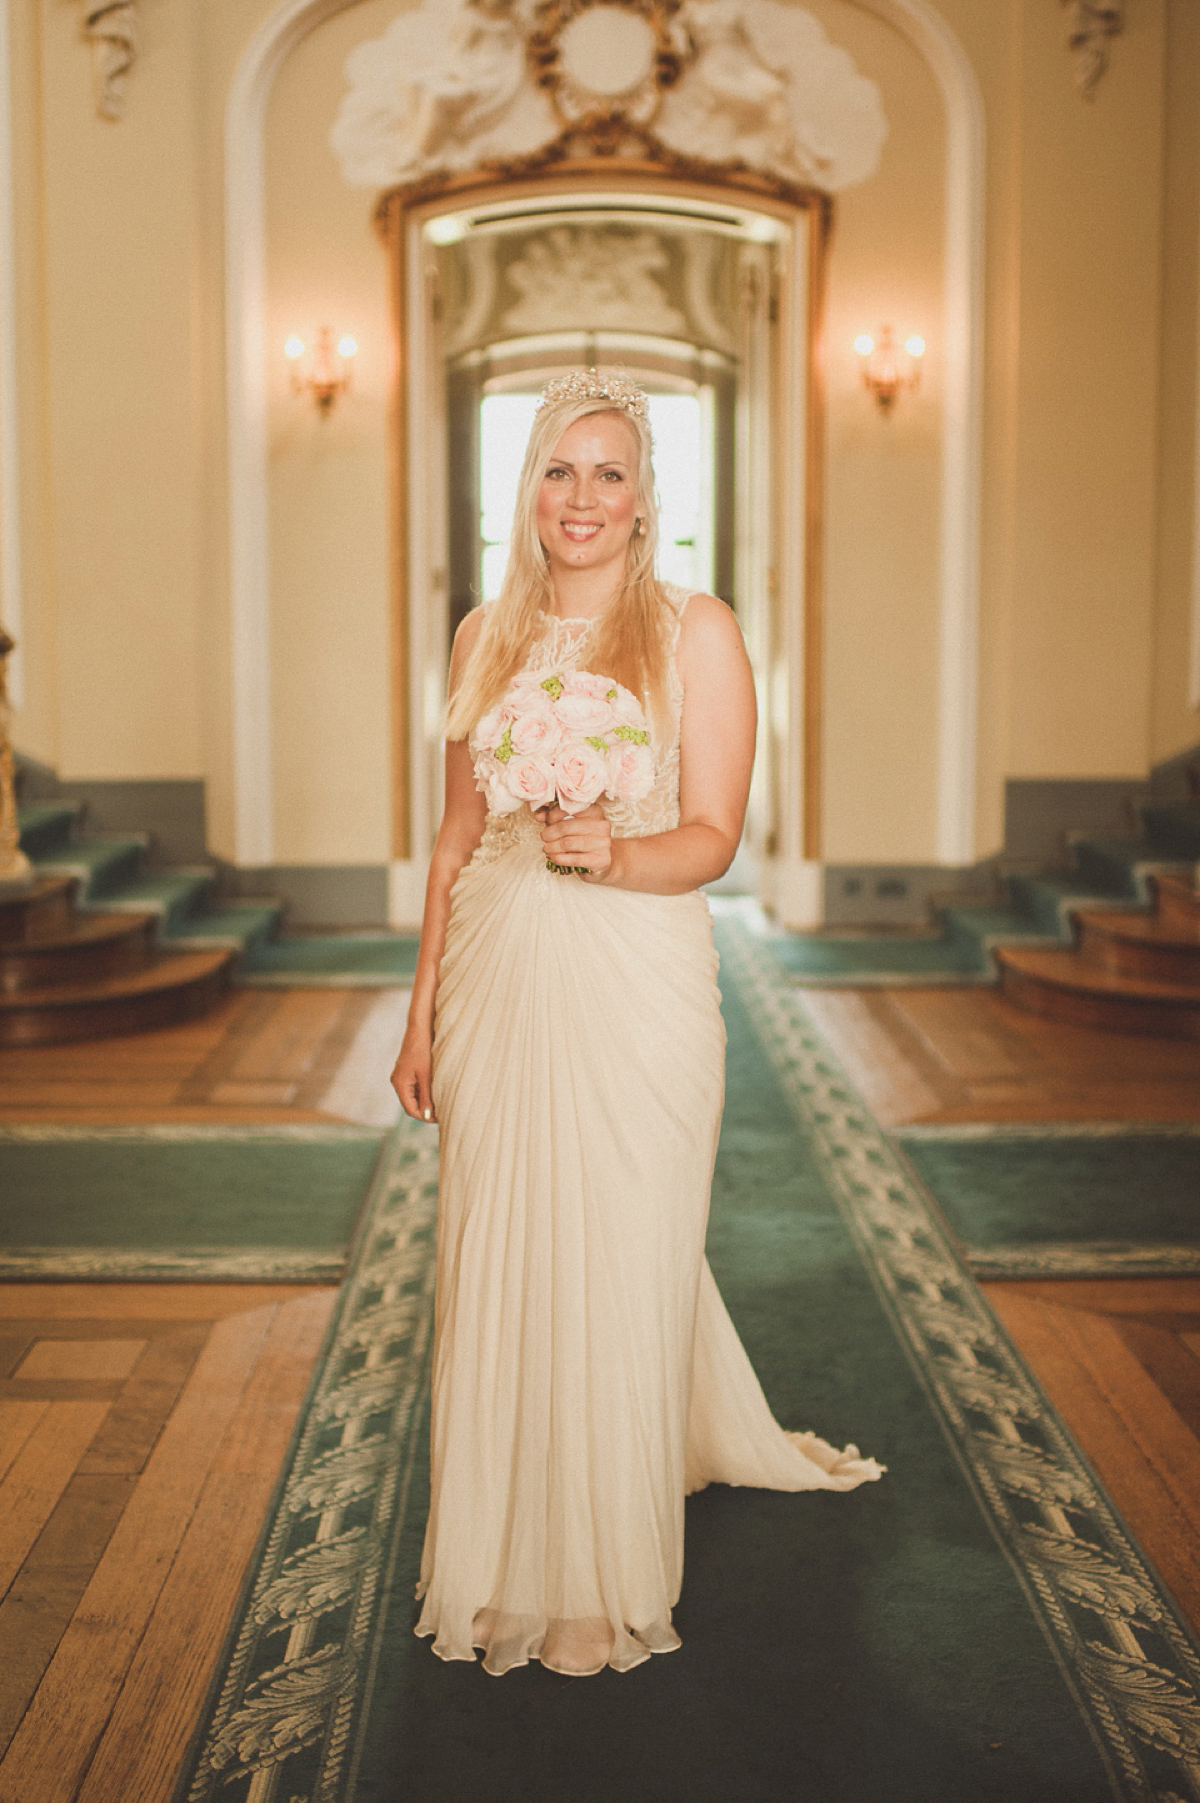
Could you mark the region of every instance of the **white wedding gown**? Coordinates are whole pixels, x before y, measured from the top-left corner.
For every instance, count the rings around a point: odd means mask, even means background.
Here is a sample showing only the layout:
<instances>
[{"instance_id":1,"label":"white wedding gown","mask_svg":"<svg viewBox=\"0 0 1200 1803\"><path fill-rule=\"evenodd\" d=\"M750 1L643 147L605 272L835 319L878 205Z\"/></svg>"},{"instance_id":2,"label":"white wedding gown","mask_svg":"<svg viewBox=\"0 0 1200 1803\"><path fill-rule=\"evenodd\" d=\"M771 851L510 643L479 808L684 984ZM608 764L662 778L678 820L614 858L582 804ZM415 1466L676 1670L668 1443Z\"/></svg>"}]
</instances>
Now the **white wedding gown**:
<instances>
[{"instance_id":1,"label":"white wedding gown","mask_svg":"<svg viewBox=\"0 0 1200 1803\"><path fill-rule=\"evenodd\" d=\"M494 1675L539 1656L555 1670L626 1669L679 1644L670 1616L681 1588L685 1494L714 1482L788 1490L846 1490L881 1474L875 1462L777 1426L703 1256L710 1190L723 1101L725 1044L710 915L701 893L664 896L600 887L547 870L538 824L526 809L488 820L481 846L456 883L437 995L433 1088L441 1130L441 1180L432 1423L432 1495L419 1590L425 1601L417 1629L444 1659L472 1659L480 1646ZM683 694L671 659L675 731L648 798L611 814L618 835L654 834L678 825L679 719ZM587 668L587 623L548 619L530 668ZM668 588L677 634L686 594Z\"/></svg>"}]
</instances>

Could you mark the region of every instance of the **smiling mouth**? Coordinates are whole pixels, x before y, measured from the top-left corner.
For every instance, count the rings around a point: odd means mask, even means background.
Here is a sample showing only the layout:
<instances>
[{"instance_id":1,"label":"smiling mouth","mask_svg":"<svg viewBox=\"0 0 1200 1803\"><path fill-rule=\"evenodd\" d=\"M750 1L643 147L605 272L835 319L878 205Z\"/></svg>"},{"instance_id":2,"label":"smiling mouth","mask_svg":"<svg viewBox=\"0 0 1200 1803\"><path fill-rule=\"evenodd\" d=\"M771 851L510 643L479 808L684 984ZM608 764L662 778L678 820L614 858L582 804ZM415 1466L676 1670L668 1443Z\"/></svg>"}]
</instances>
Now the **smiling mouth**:
<instances>
[{"instance_id":1,"label":"smiling mouth","mask_svg":"<svg viewBox=\"0 0 1200 1803\"><path fill-rule=\"evenodd\" d=\"M561 529L568 538L581 543L589 541L603 529L600 523L579 521L560 521Z\"/></svg>"}]
</instances>

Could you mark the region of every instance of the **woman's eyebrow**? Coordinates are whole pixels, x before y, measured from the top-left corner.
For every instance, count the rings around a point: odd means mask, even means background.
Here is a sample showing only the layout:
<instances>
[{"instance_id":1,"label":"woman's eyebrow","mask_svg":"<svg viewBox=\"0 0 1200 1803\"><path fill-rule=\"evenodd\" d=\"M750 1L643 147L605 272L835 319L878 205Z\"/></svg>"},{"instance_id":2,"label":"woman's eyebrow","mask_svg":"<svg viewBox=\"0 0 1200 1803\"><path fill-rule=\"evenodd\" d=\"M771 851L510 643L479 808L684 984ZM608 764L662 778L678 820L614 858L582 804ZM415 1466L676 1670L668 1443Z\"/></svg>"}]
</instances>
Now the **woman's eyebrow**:
<instances>
[{"instance_id":1,"label":"woman's eyebrow","mask_svg":"<svg viewBox=\"0 0 1200 1803\"><path fill-rule=\"evenodd\" d=\"M624 469L629 467L625 460L611 459L601 461L592 467L599 469L613 467ZM563 467L573 469L577 466L570 460L559 457L554 457L549 460L548 467Z\"/></svg>"}]
</instances>

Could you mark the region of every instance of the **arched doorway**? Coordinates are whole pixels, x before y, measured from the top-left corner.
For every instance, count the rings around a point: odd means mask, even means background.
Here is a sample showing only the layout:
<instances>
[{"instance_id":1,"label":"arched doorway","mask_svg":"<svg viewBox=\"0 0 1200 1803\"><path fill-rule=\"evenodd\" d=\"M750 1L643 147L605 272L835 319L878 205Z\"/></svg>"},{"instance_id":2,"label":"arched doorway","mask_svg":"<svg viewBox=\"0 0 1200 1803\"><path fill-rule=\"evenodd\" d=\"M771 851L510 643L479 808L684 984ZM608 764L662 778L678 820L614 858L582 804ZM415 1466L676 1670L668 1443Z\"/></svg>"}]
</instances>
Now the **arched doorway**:
<instances>
[{"instance_id":1,"label":"arched doorway","mask_svg":"<svg viewBox=\"0 0 1200 1803\"><path fill-rule=\"evenodd\" d=\"M504 542L488 448L489 422L507 412L510 421L556 368L603 363L624 365L646 385L661 421L689 419L687 472L669 429L658 433L658 476L675 509L664 574L720 593L738 613L755 667L761 706L759 756L741 868L742 881L790 919L812 910L820 855L820 303L829 198L754 176L601 156L487 180L485 173L389 193L381 208L392 256L397 310L395 657L395 864L397 907L412 912L423 881L440 807L442 710L450 639L457 620L493 588Z\"/></svg>"}]
</instances>

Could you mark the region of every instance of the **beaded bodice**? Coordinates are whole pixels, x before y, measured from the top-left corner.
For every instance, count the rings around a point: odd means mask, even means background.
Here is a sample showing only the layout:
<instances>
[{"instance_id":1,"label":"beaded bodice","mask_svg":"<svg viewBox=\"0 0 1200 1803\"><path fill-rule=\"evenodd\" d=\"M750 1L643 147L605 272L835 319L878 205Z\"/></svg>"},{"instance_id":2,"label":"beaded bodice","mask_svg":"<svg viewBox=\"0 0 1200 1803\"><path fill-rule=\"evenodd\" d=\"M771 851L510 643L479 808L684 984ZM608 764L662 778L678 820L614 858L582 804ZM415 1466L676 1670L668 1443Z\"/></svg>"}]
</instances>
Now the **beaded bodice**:
<instances>
[{"instance_id":1,"label":"beaded bodice","mask_svg":"<svg viewBox=\"0 0 1200 1803\"><path fill-rule=\"evenodd\" d=\"M653 738L656 772L653 787L636 803L604 802L615 837L640 837L672 830L679 825L680 734L684 693L676 662L679 629L689 593L675 585L662 585L674 615L670 638L668 674L671 728L669 744ZM535 674L589 669L587 654L596 621L564 619L547 615L524 669ZM527 806L512 814L488 815L483 838L472 863L490 862L525 841L541 850L540 825ZM472 754L478 750L472 737Z\"/></svg>"}]
</instances>

